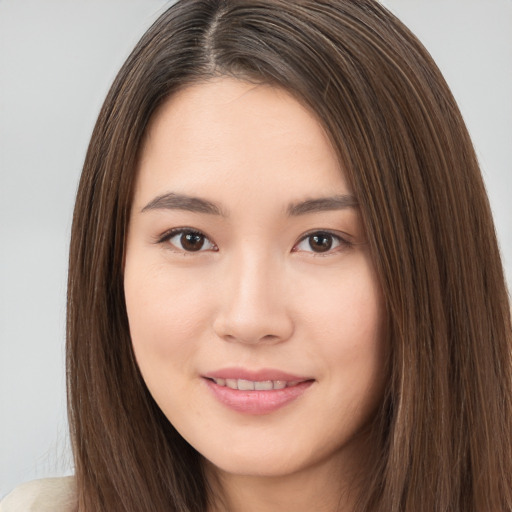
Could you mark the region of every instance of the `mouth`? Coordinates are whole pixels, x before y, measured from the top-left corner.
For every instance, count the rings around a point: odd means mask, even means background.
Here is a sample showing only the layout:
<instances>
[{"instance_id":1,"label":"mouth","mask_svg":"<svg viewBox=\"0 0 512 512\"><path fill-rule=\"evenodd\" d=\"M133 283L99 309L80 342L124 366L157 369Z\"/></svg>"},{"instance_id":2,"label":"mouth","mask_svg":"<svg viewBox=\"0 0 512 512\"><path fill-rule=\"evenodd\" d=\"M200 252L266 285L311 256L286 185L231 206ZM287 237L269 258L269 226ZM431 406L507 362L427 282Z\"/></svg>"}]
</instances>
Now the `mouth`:
<instances>
[{"instance_id":1,"label":"mouth","mask_svg":"<svg viewBox=\"0 0 512 512\"><path fill-rule=\"evenodd\" d=\"M234 379L211 378L209 379L219 386L241 391L262 391L279 390L295 386L304 381L298 380L291 381L279 380L271 380L253 381L245 379Z\"/></svg>"},{"instance_id":2,"label":"mouth","mask_svg":"<svg viewBox=\"0 0 512 512\"><path fill-rule=\"evenodd\" d=\"M253 372L237 369L227 369L202 376L208 387L215 398L223 405L236 412L255 415L269 414L293 402L304 394L315 381L315 379L296 376L279 371L267 370Z\"/></svg>"}]
</instances>

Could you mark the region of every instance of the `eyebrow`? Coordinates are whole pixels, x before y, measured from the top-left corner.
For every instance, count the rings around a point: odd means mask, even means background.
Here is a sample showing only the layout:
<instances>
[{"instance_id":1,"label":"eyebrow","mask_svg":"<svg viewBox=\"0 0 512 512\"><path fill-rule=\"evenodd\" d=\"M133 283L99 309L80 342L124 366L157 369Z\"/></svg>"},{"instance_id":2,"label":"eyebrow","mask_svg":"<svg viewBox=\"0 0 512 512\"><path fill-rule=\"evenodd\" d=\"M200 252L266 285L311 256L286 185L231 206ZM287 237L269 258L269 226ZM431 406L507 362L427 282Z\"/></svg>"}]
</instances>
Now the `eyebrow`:
<instances>
[{"instance_id":1,"label":"eyebrow","mask_svg":"<svg viewBox=\"0 0 512 512\"><path fill-rule=\"evenodd\" d=\"M287 211L288 215L293 216L298 216L306 214L325 211L338 210L349 208L354 208L358 206L358 202L354 196L349 194L343 194L329 197L310 199L296 203L293 203L288 206Z\"/></svg>"},{"instance_id":2,"label":"eyebrow","mask_svg":"<svg viewBox=\"0 0 512 512\"><path fill-rule=\"evenodd\" d=\"M221 208L212 202L201 198L175 193L166 193L155 198L142 208L141 212L152 210L166 209L175 210L174 209L214 215L227 216L222 212Z\"/></svg>"},{"instance_id":3,"label":"eyebrow","mask_svg":"<svg viewBox=\"0 0 512 512\"><path fill-rule=\"evenodd\" d=\"M156 197L150 201L147 205L142 208L141 213L152 210L183 210L193 212L227 217L220 206L208 200L183 194L175 193L167 193ZM304 200L296 203L292 203L288 206L286 211L289 216L296 216L325 211L339 210L357 207L358 203L355 196L348 194Z\"/></svg>"}]
</instances>

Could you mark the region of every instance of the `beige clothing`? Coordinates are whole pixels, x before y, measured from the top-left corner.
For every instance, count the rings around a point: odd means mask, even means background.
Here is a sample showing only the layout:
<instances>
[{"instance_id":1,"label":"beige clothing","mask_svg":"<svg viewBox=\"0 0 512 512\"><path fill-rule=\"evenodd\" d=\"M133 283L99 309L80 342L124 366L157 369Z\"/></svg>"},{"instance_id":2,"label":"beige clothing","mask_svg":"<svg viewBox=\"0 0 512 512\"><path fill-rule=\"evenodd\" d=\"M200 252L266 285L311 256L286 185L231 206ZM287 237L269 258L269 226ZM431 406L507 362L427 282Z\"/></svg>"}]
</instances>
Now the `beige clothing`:
<instances>
[{"instance_id":1,"label":"beige clothing","mask_svg":"<svg viewBox=\"0 0 512 512\"><path fill-rule=\"evenodd\" d=\"M49 478L31 481L23 484L17 487L0 502L0 512L76 512L77 508L75 482L73 477L63 477L61 478Z\"/></svg>"}]
</instances>

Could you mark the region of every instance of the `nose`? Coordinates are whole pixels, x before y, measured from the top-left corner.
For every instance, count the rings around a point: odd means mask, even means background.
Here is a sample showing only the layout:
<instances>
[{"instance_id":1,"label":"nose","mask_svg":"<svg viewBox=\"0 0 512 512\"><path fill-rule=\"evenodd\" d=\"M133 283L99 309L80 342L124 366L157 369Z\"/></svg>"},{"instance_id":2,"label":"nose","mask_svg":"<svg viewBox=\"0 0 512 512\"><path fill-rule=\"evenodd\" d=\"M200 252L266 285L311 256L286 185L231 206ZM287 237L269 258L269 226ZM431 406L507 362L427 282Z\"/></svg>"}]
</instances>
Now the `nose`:
<instances>
[{"instance_id":1,"label":"nose","mask_svg":"<svg viewBox=\"0 0 512 512\"><path fill-rule=\"evenodd\" d=\"M271 262L269 257L258 258L249 256L230 263L225 270L225 277L222 281L222 285L218 291L220 301L213 327L216 334L225 341L249 344L270 344L282 342L290 338L294 329L294 324L291 317L287 298L290 296L290 288L281 266L275 262Z\"/></svg>"}]
</instances>

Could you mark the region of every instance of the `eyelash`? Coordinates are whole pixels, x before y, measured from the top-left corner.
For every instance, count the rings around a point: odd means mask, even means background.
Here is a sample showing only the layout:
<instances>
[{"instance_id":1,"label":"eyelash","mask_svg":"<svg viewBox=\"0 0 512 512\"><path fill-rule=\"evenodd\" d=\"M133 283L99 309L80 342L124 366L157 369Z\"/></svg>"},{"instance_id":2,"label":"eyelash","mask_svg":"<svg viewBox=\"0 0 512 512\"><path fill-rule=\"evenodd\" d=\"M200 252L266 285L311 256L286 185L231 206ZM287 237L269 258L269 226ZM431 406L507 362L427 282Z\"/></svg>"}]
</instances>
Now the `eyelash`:
<instances>
[{"instance_id":1,"label":"eyelash","mask_svg":"<svg viewBox=\"0 0 512 512\"><path fill-rule=\"evenodd\" d=\"M327 256L347 248L350 248L353 244L345 238L336 233L326 230L316 230L305 233L294 246L291 252L310 252L316 256ZM155 241L160 244L168 243L176 249L176 252L180 252L184 254L192 254L198 252L205 252L205 250L210 250L217 252L218 248L205 234L198 230L184 227L185 228L174 228L164 233ZM330 246L324 251L301 251L296 248L316 235L318 237L330 237ZM177 247L169 241L179 235L184 235L202 237L203 243L197 250L188 250L183 247ZM206 249L203 248L205 241L211 246ZM311 249L311 240L308 245ZM331 246L337 243L333 249ZM180 236L180 244L182 243Z\"/></svg>"}]
</instances>

